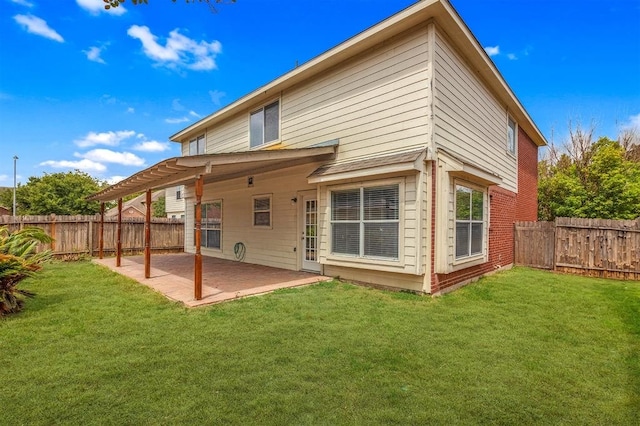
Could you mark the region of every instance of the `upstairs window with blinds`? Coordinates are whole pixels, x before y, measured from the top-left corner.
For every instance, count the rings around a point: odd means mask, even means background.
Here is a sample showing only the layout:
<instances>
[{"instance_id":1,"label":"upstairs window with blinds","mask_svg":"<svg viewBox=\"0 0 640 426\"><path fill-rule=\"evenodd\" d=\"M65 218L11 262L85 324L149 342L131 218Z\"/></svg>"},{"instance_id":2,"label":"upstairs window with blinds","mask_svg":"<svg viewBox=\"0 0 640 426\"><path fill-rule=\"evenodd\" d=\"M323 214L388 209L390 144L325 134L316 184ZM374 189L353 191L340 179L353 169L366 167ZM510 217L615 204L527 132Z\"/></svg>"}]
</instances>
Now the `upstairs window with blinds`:
<instances>
[{"instance_id":1,"label":"upstairs window with blinds","mask_svg":"<svg viewBox=\"0 0 640 426\"><path fill-rule=\"evenodd\" d=\"M279 140L280 111L279 100L257 110L252 112L250 116L250 147L253 148Z\"/></svg>"},{"instance_id":2,"label":"upstairs window with blinds","mask_svg":"<svg viewBox=\"0 0 640 426\"><path fill-rule=\"evenodd\" d=\"M331 191L331 203L332 253L360 257L366 257L392 259L398 259L399 254L399 184L375 187L364 187L352 189Z\"/></svg>"},{"instance_id":3,"label":"upstairs window with blinds","mask_svg":"<svg viewBox=\"0 0 640 426\"><path fill-rule=\"evenodd\" d=\"M205 135L201 135L189 141L189 155L196 155L205 154L206 141L205 140Z\"/></svg>"}]
</instances>

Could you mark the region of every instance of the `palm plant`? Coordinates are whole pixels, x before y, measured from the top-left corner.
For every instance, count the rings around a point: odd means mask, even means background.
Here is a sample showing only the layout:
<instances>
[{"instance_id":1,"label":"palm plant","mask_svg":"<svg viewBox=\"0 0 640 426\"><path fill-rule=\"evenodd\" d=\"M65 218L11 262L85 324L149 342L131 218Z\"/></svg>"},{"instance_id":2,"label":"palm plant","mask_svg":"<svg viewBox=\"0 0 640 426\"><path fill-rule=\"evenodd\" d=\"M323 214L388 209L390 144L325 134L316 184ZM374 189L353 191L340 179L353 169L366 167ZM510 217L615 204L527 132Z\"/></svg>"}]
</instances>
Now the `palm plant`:
<instances>
[{"instance_id":1,"label":"palm plant","mask_svg":"<svg viewBox=\"0 0 640 426\"><path fill-rule=\"evenodd\" d=\"M24 303L23 297L33 297L35 294L26 290L17 288L18 283L41 269L43 264L51 259L52 254L50 250L35 252L39 243L50 243L53 239L40 228L26 228L13 232L9 231L7 226L1 226L0 231L0 317L6 315L20 311Z\"/></svg>"}]
</instances>

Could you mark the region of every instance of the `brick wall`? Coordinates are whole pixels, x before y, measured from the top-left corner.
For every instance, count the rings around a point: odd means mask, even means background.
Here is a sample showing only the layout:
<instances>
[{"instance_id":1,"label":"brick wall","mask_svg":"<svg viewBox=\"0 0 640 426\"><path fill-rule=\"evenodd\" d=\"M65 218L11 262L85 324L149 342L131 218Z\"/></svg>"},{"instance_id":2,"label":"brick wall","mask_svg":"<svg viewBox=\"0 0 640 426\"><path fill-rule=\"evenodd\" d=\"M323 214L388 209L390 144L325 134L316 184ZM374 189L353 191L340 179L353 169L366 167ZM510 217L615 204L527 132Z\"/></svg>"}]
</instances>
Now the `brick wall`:
<instances>
[{"instance_id":1,"label":"brick wall","mask_svg":"<svg viewBox=\"0 0 640 426\"><path fill-rule=\"evenodd\" d=\"M439 293L459 284L466 282L505 266L513 265L514 259L514 221L528 221L537 219L537 172L538 148L523 131L519 129L518 140L518 194L496 186L490 187L489 192L490 201L489 236L489 255L488 262L467 268L447 274L431 274L431 294ZM432 197L434 201L431 212L432 218L432 241L435 243L436 209L435 202L436 198L436 180L435 175L432 180ZM435 270L435 245L431 253L431 271ZM433 167L434 173L438 172L437 167Z\"/></svg>"},{"instance_id":2,"label":"brick wall","mask_svg":"<svg viewBox=\"0 0 640 426\"><path fill-rule=\"evenodd\" d=\"M447 274L431 274L431 294L440 293L455 285L468 281L495 270L513 263L513 225L515 220L516 194L510 191L497 187L491 187L489 191L490 203L489 242L489 260L485 263L467 268ZM432 214L433 220L432 241L435 241L435 206L433 206ZM435 254L432 250L431 264L434 271L435 265Z\"/></svg>"},{"instance_id":3,"label":"brick wall","mask_svg":"<svg viewBox=\"0 0 640 426\"><path fill-rule=\"evenodd\" d=\"M519 128L518 137L518 193L516 201L516 221L533 221L537 220L537 195L538 171L537 167L538 163L538 148L523 130Z\"/></svg>"}]
</instances>

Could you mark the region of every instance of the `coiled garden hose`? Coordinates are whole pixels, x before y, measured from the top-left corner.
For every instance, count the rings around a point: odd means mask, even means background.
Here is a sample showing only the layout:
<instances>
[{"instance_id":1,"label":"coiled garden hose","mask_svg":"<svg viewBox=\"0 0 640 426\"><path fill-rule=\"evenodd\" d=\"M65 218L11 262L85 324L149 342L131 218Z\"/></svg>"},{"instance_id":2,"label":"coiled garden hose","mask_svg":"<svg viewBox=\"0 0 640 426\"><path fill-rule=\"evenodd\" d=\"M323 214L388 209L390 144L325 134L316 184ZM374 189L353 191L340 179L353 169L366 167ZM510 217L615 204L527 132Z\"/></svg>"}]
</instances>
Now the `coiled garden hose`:
<instances>
[{"instance_id":1,"label":"coiled garden hose","mask_svg":"<svg viewBox=\"0 0 640 426\"><path fill-rule=\"evenodd\" d=\"M245 256L246 250L245 244L241 242L237 242L234 246L234 254L237 261L243 261Z\"/></svg>"}]
</instances>

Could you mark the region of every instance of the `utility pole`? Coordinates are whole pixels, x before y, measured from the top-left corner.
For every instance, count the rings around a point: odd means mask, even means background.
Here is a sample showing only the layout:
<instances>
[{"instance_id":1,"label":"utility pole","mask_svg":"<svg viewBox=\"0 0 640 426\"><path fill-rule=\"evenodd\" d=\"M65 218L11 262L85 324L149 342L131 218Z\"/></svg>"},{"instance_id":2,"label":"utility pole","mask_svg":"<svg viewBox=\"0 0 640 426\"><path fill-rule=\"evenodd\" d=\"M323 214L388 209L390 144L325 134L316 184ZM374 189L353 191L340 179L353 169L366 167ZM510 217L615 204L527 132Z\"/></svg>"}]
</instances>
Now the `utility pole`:
<instances>
[{"instance_id":1,"label":"utility pole","mask_svg":"<svg viewBox=\"0 0 640 426\"><path fill-rule=\"evenodd\" d=\"M14 161L14 175L13 196L13 216L15 219L16 215L16 196L17 176L17 172L16 174L18 156L14 155L13 159Z\"/></svg>"}]
</instances>

